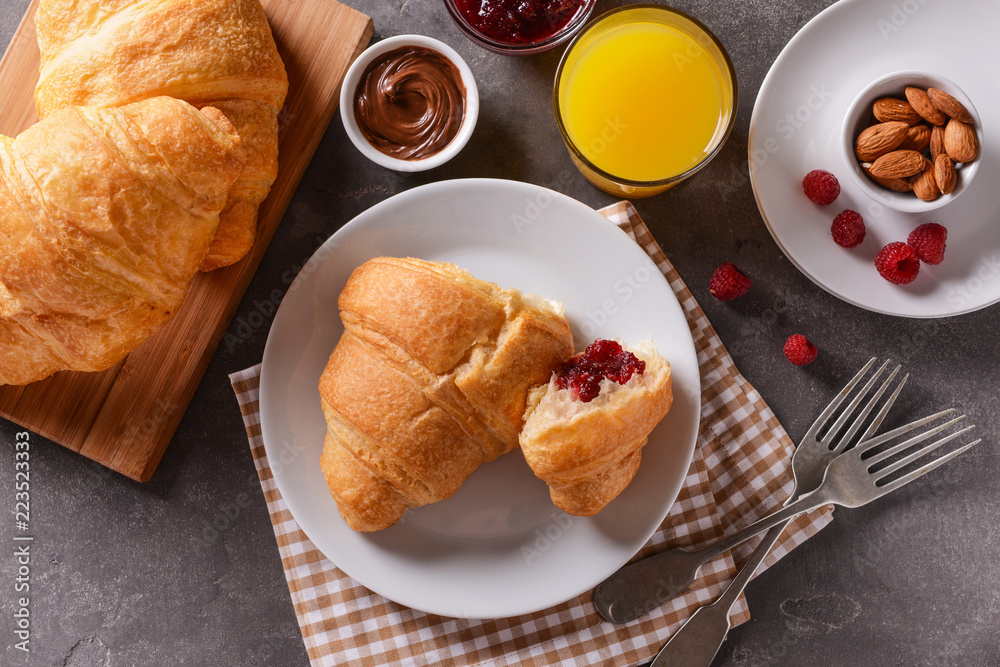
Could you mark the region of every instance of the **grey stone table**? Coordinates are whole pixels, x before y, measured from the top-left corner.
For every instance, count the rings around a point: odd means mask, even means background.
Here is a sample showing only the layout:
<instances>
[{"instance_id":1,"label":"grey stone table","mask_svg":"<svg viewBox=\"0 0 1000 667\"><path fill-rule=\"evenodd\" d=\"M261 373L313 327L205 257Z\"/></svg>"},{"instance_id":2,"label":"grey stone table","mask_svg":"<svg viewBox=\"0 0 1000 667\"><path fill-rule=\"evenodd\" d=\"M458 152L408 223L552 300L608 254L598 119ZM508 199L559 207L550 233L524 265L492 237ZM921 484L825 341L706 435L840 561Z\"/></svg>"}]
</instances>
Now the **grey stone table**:
<instances>
[{"instance_id":1,"label":"grey stone table","mask_svg":"<svg viewBox=\"0 0 1000 667\"><path fill-rule=\"evenodd\" d=\"M737 70L740 98L735 130L721 154L696 178L636 206L700 302L744 374L759 390L795 439L850 372L874 353L903 360L913 376L902 404L916 412L952 403L964 407L987 440L947 467L870 507L840 512L832 524L747 589L754 620L731 632L716 665L997 665L1000 573L995 564L1000 548L996 399L999 337L996 308L940 321L914 321L873 314L839 301L810 282L779 252L757 210L747 174L747 135L754 99L767 70L784 45L829 0L679 1L675 5L705 21L728 47ZM303 665L308 664L227 374L260 360L271 317L237 344L220 346L152 482L137 484L32 434L31 654L14 649L16 560L13 540L15 425L0 422L0 665ZM510 178L550 186L597 208L614 200L589 186L574 170L553 120L550 98L558 52L518 60L490 54L469 43L454 27L440 0L346 0L375 19L376 39L400 33L423 33L442 39L463 54L477 77L483 110L471 144L454 161L432 172L408 177L372 165L353 148L335 116L229 331L255 313L255 302L286 286L281 276L310 256L320 242L357 214L393 194L431 181L468 176ZM728 305L708 294L707 281L718 263L733 260L756 281L752 294ZM805 332L820 348L819 361L800 370L784 361L780 345L790 332ZM9 42L29 0L4 0L0 7L0 42ZM225 526L207 545L195 541L208 523ZM598 0L598 12L620 3Z\"/></svg>"}]
</instances>

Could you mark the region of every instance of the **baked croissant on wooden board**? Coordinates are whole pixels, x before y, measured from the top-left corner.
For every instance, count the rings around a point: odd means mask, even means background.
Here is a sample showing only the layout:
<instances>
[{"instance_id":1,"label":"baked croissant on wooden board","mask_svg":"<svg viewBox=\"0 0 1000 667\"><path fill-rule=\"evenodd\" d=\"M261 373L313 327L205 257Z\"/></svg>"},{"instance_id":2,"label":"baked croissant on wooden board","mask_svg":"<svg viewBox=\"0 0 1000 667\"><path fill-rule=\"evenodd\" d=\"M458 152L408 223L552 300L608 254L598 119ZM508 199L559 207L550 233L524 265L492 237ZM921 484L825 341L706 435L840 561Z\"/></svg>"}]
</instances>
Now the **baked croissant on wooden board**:
<instances>
[{"instance_id":1,"label":"baked croissant on wooden board","mask_svg":"<svg viewBox=\"0 0 1000 667\"><path fill-rule=\"evenodd\" d=\"M175 98L158 97L115 108L69 107L52 114L14 139L0 136L0 384L27 384L63 369L91 371L107 369L162 327L178 309L214 238L228 193L243 170L245 154L241 139L225 115L211 107L200 110Z\"/></svg>"},{"instance_id":2,"label":"baked croissant on wooden board","mask_svg":"<svg viewBox=\"0 0 1000 667\"><path fill-rule=\"evenodd\" d=\"M35 19L41 58L40 78L35 91L36 108L41 119L68 105L117 106L167 94L198 106L212 106L224 112L242 138L248 152L245 170L232 189L221 216L218 234L201 269L210 270L231 264L247 254L256 236L257 210L277 176L278 119L287 91L287 76L259 0L41 0Z\"/></svg>"},{"instance_id":3,"label":"baked croissant on wooden board","mask_svg":"<svg viewBox=\"0 0 1000 667\"><path fill-rule=\"evenodd\" d=\"M520 436L520 446L527 462L537 476L548 484L552 501L557 507L575 516L590 516L598 512L625 489L637 472L641 458L641 450L651 432L667 413L672 403L671 365L657 352L651 341L645 341L629 351L645 363L645 370L632 376L626 384L619 384L607 378L602 380L600 392L595 399L585 402L573 397L570 389L558 387L554 375L549 383L533 390L529 397L525 424Z\"/></svg>"},{"instance_id":4,"label":"baked croissant on wooden board","mask_svg":"<svg viewBox=\"0 0 1000 667\"><path fill-rule=\"evenodd\" d=\"M392 526L408 508L439 501L451 496L478 466L516 447L530 388L543 383L573 351L570 329L559 304L479 280L464 270L448 263L382 257L370 260L353 271L337 301L345 329L320 378L319 391L328 427L320 463L330 491L348 525L356 531L373 531Z\"/></svg>"}]
</instances>

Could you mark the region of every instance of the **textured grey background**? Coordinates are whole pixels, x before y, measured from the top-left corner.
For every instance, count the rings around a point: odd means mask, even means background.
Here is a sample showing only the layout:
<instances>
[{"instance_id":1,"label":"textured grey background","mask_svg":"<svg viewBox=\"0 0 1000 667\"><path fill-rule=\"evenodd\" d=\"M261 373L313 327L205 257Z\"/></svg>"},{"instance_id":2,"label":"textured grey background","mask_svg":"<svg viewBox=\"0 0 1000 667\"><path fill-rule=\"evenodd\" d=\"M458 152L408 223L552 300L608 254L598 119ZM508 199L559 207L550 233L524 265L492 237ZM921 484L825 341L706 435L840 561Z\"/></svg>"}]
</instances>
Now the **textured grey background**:
<instances>
[{"instance_id":1,"label":"textured grey background","mask_svg":"<svg viewBox=\"0 0 1000 667\"><path fill-rule=\"evenodd\" d=\"M997 309L935 322L903 320L870 313L840 302L811 283L781 255L758 214L746 172L746 146L753 101L769 66L795 32L830 2L823 0L697 0L674 3L707 23L728 48L737 69L740 97L735 131L721 154L696 178L657 198L637 202L638 209L734 354L738 366L769 402L794 439L802 435L813 416L851 372L874 353L902 359L914 376L901 404L913 412L956 403L968 412L987 440L946 468L867 508L839 511L836 522L748 587L753 620L730 634L716 665L1000 665L996 555L1000 550L996 440ZM153 481L140 485L32 435L32 651L29 659L13 648L13 443L17 427L0 422L0 663L7 665L306 665L306 657L227 374L260 360L271 317L231 351L220 347ZM372 166L347 141L338 116L334 118L233 323L231 334L274 289L285 289L282 276L350 218L388 196L430 181L471 176L507 178L549 185L597 208L614 200L590 187L574 170L559 138L551 109L551 84L559 52L517 60L487 53L467 41L452 24L440 0L346 0L375 19L376 39L400 33L425 33L450 43L466 58L480 85L482 111L477 131L462 155L440 169L411 177ZM714 267L728 259L755 279L752 294L731 304L718 303L706 291ZM791 332L805 332L821 349L819 361L803 369L792 367L781 355L782 340ZM0 7L1 43L9 43L28 1L4 0ZM201 549L195 541L213 522L224 527ZM622 3L599 0L597 12Z\"/></svg>"}]
</instances>

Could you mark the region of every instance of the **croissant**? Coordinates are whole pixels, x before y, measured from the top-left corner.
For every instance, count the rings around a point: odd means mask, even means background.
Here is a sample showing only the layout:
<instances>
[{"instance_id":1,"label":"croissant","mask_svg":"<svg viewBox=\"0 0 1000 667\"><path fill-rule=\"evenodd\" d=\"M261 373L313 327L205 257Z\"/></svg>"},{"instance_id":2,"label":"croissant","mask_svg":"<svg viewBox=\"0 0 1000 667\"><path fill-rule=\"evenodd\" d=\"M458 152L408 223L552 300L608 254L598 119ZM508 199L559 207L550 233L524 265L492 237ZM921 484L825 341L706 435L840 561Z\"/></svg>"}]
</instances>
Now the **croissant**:
<instances>
[{"instance_id":1,"label":"croissant","mask_svg":"<svg viewBox=\"0 0 1000 667\"><path fill-rule=\"evenodd\" d=\"M348 525L356 531L374 531L393 525L408 508L436 502L451 496L478 466L516 448L529 389L545 381L574 348L561 305L490 284L451 264L414 259L376 258L355 269L337 300L345 330L321 375L319 391L328 427L320 463L330 491Z\"/></svg>"},{"instance_id":2,"label":"croissant","mask_svg":"<svg viewBox=\"0 0 1000 667\"><path fill-rule=\"evenodd\" d=\"M0 137L0 384L26 384L62 369L94 371L110 367L158 329L177 311L213 240L228 192L243 169L244 151L239 136L224 115L211 107L200 111L174 98L159 97L116 108L69 107L53 114L14 138Z\"/></svg>"},{"instance_id":3,"label":"croissant","mask_svg":"<svg viewBox=\"0 0 1000 667\"><path fill-rule=\"evenodd\" d=\"M221 217L217 236L201 268L208 271L236 262L251 248L256 234L257 211L277 175L278 118L287 90L287 77L259 0L41 0L35 19L41 58L40 78L34 94L38 114L42 119L59 109L73 105L117 106L161 95L175 96L198 107L211 106L223 111L242 138L248 155L245 170L230 192Z\"/></svg>"},{"instance_id":4,"label":"croissant","mask_svg":"<svg viewBox=\"0 0 1000 667\"><path fill-rule=\"evenodd\" d=\"M590 516L598 512L625 489L637 472L641 458L641 451L653 429L669 411L672 401L670 365L656 350L650 341L645 341L630 351L646 366L622 385L608 378L601 379L597 396L588 402L581 400L571 387L561 388L555 374L546 385L534 389L529 396L524 426L519 439L525 459L536 475L548 484L553 504L575 516Z\"/></svg>"}]
</instances>

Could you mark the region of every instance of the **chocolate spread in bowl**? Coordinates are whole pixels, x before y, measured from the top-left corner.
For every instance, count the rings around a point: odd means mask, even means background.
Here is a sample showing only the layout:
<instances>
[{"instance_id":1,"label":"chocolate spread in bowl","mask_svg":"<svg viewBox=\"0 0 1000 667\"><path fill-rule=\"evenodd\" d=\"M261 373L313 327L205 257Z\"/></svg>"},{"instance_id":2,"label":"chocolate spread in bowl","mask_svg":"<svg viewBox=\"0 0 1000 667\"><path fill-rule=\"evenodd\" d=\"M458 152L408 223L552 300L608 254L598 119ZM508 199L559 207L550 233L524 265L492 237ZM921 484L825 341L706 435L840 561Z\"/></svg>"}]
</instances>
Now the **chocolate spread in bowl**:
<instances>
[{"instance_id":1,"label":"chocolate spread in bowl","mask_svg":"<svg viewBox=\"0 0 1000 667\"><path fill-rule=\"evenodd\" d=\"M407 46L382 54L365 69L355 93L354 110L357 123L366 140L385 155L404 160L418 160L432 156L447 146L459 132L465 118L466 90L457 67L441 53L423 47Z\"/></svg>"}]
</instances>

